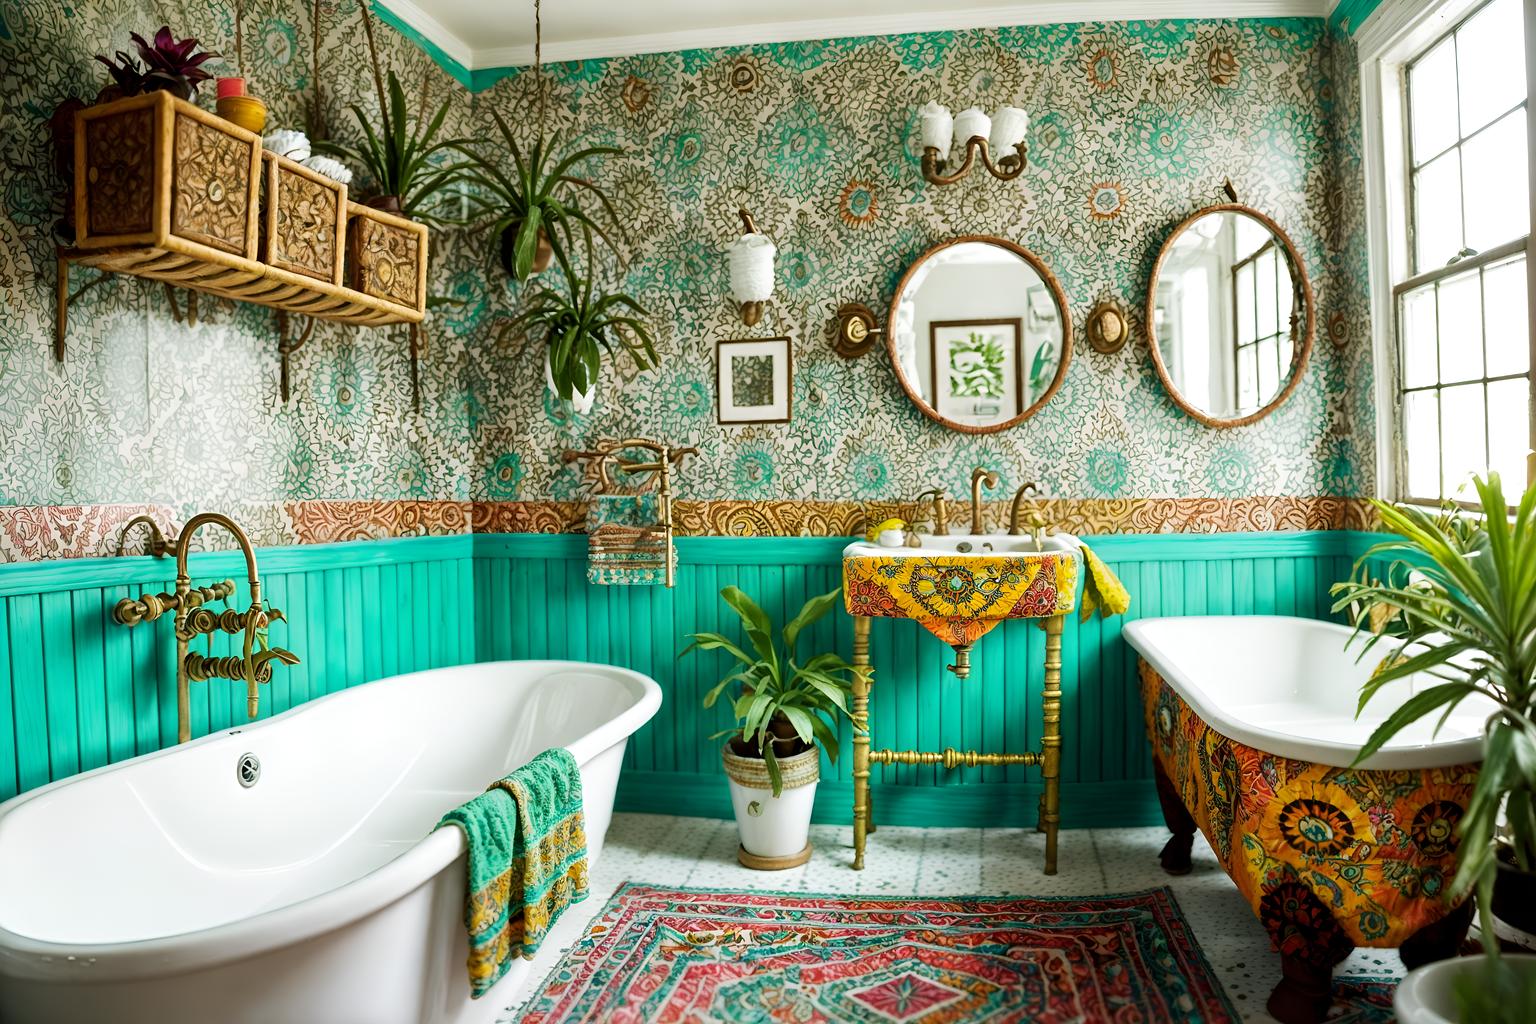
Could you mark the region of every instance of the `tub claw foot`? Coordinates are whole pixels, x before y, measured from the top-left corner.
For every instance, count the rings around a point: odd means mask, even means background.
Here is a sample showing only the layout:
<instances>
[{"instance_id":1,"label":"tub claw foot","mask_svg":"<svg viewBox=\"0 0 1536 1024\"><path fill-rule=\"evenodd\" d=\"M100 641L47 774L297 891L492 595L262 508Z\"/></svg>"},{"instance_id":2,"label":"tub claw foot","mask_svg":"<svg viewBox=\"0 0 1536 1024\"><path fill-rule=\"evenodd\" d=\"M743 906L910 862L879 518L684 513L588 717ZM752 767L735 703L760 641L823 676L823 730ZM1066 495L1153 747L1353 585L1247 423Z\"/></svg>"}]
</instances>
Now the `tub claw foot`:
<instances>
[{"instance_id":1,"label":"tub claw foot","mask_svg":"<svg viewBox=\"0 0 1536 1024\"><path fill-rule=\"evenodd\" d=\"M1474 901L1469 897L1459 906L1444 917L1420 928L1403 943L1399 952L1404 963L1410 970L1426 964L1457 957L1471 924Z\"/></svg>"},{"instance_id":2,"label":"tub claw foot","mask_svg":"<svg viewBox=\"0 0 1536 1024\"><path fill-rule=\"evenodd\" d=\"M1180 876L1189 874L1192 869L1192 857L1193 833L1174 833L1159 853L1160 863L1165 872L1171 875Z\"/></svg>"},{"instance_id":3,"label":"tub claw foot","mask_svg":"<svg viewBox=\"0 0 1536 1024\"><path fill-rule=\"evenodd\" d=\"M1282 979L1275 987L1268 998L1266 1007L1270 1015L1283 1024L1317 1024L1325 1020L1332 1003L1332 965L1320 963L1310 958L1282 954Z\"/></svg>"}]
</instances>

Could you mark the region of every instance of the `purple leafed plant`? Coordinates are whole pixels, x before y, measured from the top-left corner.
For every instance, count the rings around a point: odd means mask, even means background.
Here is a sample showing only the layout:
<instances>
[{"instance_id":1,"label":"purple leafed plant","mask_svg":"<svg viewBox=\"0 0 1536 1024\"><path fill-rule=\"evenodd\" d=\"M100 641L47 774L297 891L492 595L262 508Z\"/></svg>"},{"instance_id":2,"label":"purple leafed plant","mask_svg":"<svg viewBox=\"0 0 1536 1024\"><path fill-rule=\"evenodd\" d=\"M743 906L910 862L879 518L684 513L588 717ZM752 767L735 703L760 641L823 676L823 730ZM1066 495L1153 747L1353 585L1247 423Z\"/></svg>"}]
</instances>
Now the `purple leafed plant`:
<instances>
[{"instance_id":1,"label":"purple leafed plant","mask_svg":"<svg viewBox=\"0 0 1536 1024\"><path fill-rule=\"evenodd\" d=\"M108 67L114 80L125 96L162 90L190 99L195 92L198 84L211 78L211 74L200 66L207 61L220 55L215 52L197 52L198 42L195 38L176 40L168 26L163 26L156 32L153 42L147 41L137 33L130 34L144 66L122 51L115 53L116 61L99 55L96 59Z\"/></svg>"}]
</instances>

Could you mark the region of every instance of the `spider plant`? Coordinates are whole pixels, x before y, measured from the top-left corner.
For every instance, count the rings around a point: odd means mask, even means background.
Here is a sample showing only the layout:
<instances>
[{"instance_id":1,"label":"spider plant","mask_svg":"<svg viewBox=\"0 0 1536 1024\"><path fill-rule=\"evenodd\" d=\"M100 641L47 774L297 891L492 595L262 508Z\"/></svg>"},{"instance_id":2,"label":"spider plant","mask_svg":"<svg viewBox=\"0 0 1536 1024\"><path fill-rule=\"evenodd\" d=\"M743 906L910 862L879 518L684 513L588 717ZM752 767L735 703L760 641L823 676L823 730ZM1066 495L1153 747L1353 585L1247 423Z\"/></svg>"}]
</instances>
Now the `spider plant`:
<instances>
[{"instance_id":1,"label":"spider plant","mask_svg":"<svg viewBox=\"0 0 1536 1024\"><path fill-rule=\"evenodd\" d=\"M623 292L599 292L592 271L583 276L575 272L563 249L556 249L567 291L542 284L528 299L526 307L502 328L501 337L521 330L529 336L542 335L545 344L549 382L556 395L585 411L599 376L603 354L627 353L641 370L653 368L659 361L648 329L640 318L648 314L636 300Z\"/></svg>"},{"instance_id":2,"label":"spider plant","mask_svg":"<svg viewBox=\"0 0 1536 1024\"><path fill-rule=\"evenodd\" d=\"M458 223L435 208L434 199L465 176L466 164L434 161L432 157L460 146L462 139L437 140L452 101L446 97L429 120L411 119L405 92L393 70L387 71L387 98L381 95L383 120L377 132L365 112L356 103L348 106L363 134L354 142L327 140L313 142L314 152L353 162L368 170L378 192L369 204L410 218L438 224Z\"/></svg>"},{"instance_id":3,"label":"spider plant","mask_svg":"<svg viewBox=\"0 0 1536 1024\"><path fill-rule=\"evenodd\" d=\"M849 717L847 701L851 691L854 667L835 652L815 654L802 664L795 662L797 642L804 630L829 613L841 597L840 589L809 599L780 632L782 648L774 637L768 615L740 589L731 585L720 592L722 599L740 617L751 651L715 631L694 633L681 656L696 650L722 650L732 656L739 667L713 687L703 698L703 706L710 709L733 682L741 687L731 706L738 724L710 738L739 734L737 747L764 759L775 797L782 794L782 779L775 747L787 743L794 754L820 743L834 763L840 746L830 720L838 712Z\"/></svg>"},{"instance_id":4,"label":"spider plant","mask_svg":"<svg viewBox=\"0 0 1536 1024\"><path fill-rule=\"evenodd\" d=\"M1485 726L1483 762L1460 829L1460 863L1452 887L1453 897L1476 889L1483 934L1493 935L1491 914L1501 855L1508 866L1528 875L1536 869L1536 487L1527 490L1511 517L1498 474L1474 481L1485 514L1473 515L1451 506L1436 516L1417 508L1373 502L1385 528L1397 536L1372 546L1358 562L1351 580L1333 586L1338 612L1359 601L1357 633L1369 631L1370 613L1381 609L1401 620L1395 636L1370 632L1364 651L1382 642L1395 645L1394 653L1361 689L1361 709L1389 683L1422 672L1440 681L1409 696L1370 736L1355 764L1377 751L1407 725L1435 712L1443 722L1464 699L1485 697L1494 709ZM1367 562L1390 558L1389 583L1370 578ZM1491 957L1497 957L1497 943L1485 943Z\"/></svg>"},{"instance_id":5,"label":"spider plant","mask_svg":"<svg viewBox=\"0 0 1536 1024\"><path fill-rule=\"evenodd\" d=\"M619 148L607 146L587 147L557 158L555 144L539 138L525 155L501 114L493 108L491 113L513 162L508 174L497 159L466 143L456 147L471 161L466 178L478 191L471 196L484 213L495 217L491 230L499 239L499 259L505 272L520 282L546 268L552 256L571 250L575 229L591 230L612 249L617 249L601 222L583 209L576 199L583 191L595 200L616 232L623 236L616 210L604 191L591 181L572 173L581 162L599 156L620 154Z\"/></svg>"}]
</instances>

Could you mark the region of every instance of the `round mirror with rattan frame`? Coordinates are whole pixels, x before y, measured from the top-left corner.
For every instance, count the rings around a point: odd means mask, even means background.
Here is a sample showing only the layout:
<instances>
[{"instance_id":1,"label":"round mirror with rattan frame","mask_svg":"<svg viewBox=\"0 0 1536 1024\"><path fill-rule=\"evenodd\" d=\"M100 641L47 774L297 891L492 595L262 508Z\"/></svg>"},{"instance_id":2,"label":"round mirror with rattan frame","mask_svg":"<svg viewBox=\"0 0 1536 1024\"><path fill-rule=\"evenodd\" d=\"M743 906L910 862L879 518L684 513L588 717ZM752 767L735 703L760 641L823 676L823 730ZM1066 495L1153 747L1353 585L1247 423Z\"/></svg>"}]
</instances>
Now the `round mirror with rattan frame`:
<instances>
[{"instance_id":1,"label":"round mirror with rattan frame","mask_svg":"<svg viewBox=\"0 0 1536 1024\"><path fill-rule=\"evenodd\" d=\"M1035 253L1011 241L993 236L965 235L951 238L932 246L921 254L906 270L895 289L888 312L885 334L887 352L898 381L914 405L928 418L955 431L972 434L995 433L1018 425L1037 413L1055 394L1064 380L1072 356L1073 322L1064 291L1058 279ZM928 260L939 252L964 243L989 244L1013 253L1029 266L1046 286L1057 308L1061 326L1061 355L1057 370L1049 386L1031 405L1012 418L993 424L980 425L960 423L942 415L926 402L914 385L903 373L894 334L889 325L894 324L901 299L915 272Z\"/></svg>"},{"instance_id":2,"label":"round mirror with rattan frame","mask_svg":"<svg viewBox=\"0 0 1536 1024\"><path fill-rule=\"evenodd\" d=\"M1161 247L1149 278L1144 312L1148 344L1155 369L1165 390L1175 405L1192 418L1207 426L1218 428L1240 427L1254 423L1270 415L1293 394L1303 375L1315 340L1316 322L1314 294L1304 262L1290 238L1271 217L1245 204L1225 203L1206 207L1192 214L1174 227ZM1174 243L1186 229L1207 216L1224 212L1242 214L1262 224L1280 245L1296 278L1297 287L1302 303L1302 330L1298 332L1293 324L1293 355L1288 377L1278 392L1265 404L1253 412L1240 417L1224 418L1214 416L1194 406L1185 399L1172 379L1159 346L1156 327L1157 290L1161 271Z\"/></svg>"}]
</instances>

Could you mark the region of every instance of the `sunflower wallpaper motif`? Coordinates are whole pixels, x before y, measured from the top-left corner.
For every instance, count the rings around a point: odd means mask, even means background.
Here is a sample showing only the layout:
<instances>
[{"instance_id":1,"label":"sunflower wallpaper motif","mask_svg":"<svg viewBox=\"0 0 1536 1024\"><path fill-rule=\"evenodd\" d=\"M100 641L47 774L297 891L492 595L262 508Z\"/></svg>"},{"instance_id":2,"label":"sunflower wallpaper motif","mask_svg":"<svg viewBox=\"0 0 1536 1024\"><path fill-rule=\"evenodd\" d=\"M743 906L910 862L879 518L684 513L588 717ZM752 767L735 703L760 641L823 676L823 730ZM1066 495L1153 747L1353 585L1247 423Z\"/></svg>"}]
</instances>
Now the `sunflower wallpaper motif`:
<instances>
[{"instance_id":1,"label":"sunflower wallpaper motif","mask_svg":"<svg viewBox=\"0 0 1536 1024\"><path fill-rule=\"evenodd\" d=\"M496 337L526 288L506 279L484 230L433 232L430 293L452 300L431 315L421 414L412 413L405 331L320 326L294 362L295 398L278 400L277 332L270 310L205 299L197 326L176 323L162 289L124 278L94 287L72 306L66 362L52 361L53 226L61 209L46 127L54 106L71 95L89 101L104 77L91 58L163 23L233 55L232 5L211 0L97 0L88 4L0 1L0 294L0 506L173 501L246 508L307 499L570 501L583 484L558 454L602 436L646 434L702 450L676 485L680 499L860 500L905 497L934 482L960 494L973 464L996 465L1007 488L1033 478L1050 497L1095 499L1355 495L1369 491L1374 456L1353 46L1318 19L1048 25L649 54L552 66L548 129L565 145L619 145L595 175L620 208L628 236L602 272L647 305L662 365L640 372L623 360L605 363L594 410L579 417L545 393L540 352L522 340ZM1243 200L1275 216L1299 245L1319 295L1318 345L1300 389L1271 419L1236 431L1210 431L1181 414L1160 390L1142 337L1111 357L1077 346L1063 388L1035 418L995 439L954 434L925 419L905 398L882 350L845 362L829 348L830 308L853 299L883 310L903 269L932 242L961 233L997 234L1035 250L1061 279L1078 326L1097 299L1113 295L1139 311L1150 266L1170 226L1213 200L1229 176ZM279 126L302 125L318 84L319 108L332 132L353 130L347 103L374 106L356 0L322 0L318 82L308 0L251 0L245 6L245 74ZM723 427L715 422L712 363L717 340L743 334L727 292L725 255L742 205L779 247L775 294L761 331L795 339L792 422ZM942 189L921 179L915 110L929 98L956 106L1012 103L1031 111L1030 170L1014 184L980 178ZM411 92L453 99L445 134L490 137L492 108L530 120L533 75L517 72L472 95L389 27L380 27L383 54Z\"/></svg>"}]
</instances>

